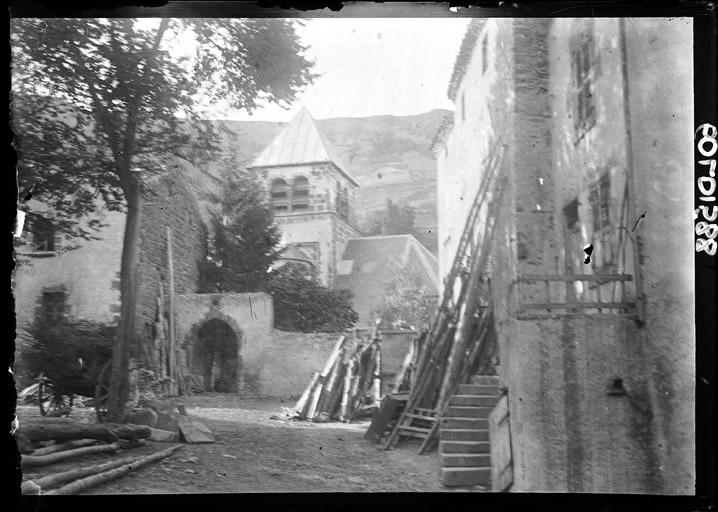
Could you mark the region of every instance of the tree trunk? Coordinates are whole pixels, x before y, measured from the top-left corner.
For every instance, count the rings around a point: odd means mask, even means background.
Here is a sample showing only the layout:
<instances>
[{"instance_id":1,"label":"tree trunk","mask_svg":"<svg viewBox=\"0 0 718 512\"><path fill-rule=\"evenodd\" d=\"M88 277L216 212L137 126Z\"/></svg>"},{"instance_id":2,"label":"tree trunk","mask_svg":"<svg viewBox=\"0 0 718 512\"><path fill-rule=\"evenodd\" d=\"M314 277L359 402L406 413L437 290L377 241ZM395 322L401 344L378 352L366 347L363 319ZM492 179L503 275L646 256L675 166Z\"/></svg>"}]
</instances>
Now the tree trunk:
<instances>
[{"instance_id":1,"label":"tree trunk","mask_svg":"<svg viewBox=\"0 0 718 512\"><path fill-rule=\"evenodd\" d=\"M49 440L62 441L77 439L92 439L109 442L114 442L120 439L133 440L150 438L150 428L146 426L117 424L83 424L77 423L71 424L65 423L47 422L39 420L23 422L16 433L16 438L36 442Z\"/></svg>"},{"instance_id":2,"label":"tree trunk","mask_svg":"<svg viewBox=\"0 0 718 512\"><path fill-rule=\"evenodd\" d=\"M113 348L112 369L108 402L107 422L123 423L126 413L126 404L129 399L130 390L129 377L129 357L131 347L137 335L136 323L137 309L137 302L139 291L139 278L138 273L140 242L141 219L143 203L140 185L137 183L131 186L126 198L127 202L127 212L120 272L121 288L121 307L120 322L115 342Z\"/></svg>"},{"instance_id":3,"label":"tree trunk","mask_svg":"<svg viewBox=\"0 0 718 512\"><path fill-rule=\"evenodd\" d=\"M140 109L145 96L144 92L137 94L128 110L126 130L122 135L122 150L115 153L118 177L127 203L127 213L120 272L121 292L121 304L120 323L113 350L112 368L108 404L107 422L122 422L126 414L126 404L129 398L129 359L130 349L137 335L136 325L137 303L139 288L137 271L139 260L139 247L142 209L143 203L140 177L132 172L132 159L134 155ZM169 18L164 18L160 23L152 47L152 54L156 54L163 36L169 25ZM147 80L153 62L148 60L145 65L141 82L148 88ZM117 136L116 132L108 129L107 134L111 141Z\"/></svg>"}]
</instances>

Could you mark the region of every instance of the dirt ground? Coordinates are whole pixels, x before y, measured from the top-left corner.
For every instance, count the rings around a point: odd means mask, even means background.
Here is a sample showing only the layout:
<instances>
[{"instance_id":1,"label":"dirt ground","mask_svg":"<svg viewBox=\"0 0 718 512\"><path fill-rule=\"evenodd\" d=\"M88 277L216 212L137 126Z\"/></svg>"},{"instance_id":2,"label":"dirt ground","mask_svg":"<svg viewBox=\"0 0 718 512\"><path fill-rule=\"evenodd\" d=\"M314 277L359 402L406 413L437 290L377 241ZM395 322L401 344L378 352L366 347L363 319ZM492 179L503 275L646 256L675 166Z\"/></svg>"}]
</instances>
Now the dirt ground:
<instances>
[{"instance_id":1,"label":"dirt ground","mask_svg":"<svg viewBox=\"0 0 718 512\"><path fill-rule=\"evenodd\" d=\"M240 398L236 396L214 393L204 393L191 397L182 397L189 415L199 418L216 434L216 442L212 444L187 444L168 458L132 472L122 478L87 490L85 494L242 493L261 492L427 492L452 491L439 484L439 463L436 452L426 455L418 455L417 446L409 445L386 451L362 438L370 422L345 423L319 423L269 418L280 417L282 408L294 405L277 401ZM35 474L53 473L108 460L106 455L96 455L43 468ZM132 449L119 456L139 455L157 451L169 445L162 443L149 443L143 447ZM76 411L72 416L81 417L84 412Z\"/></svg>"}]
</instances>

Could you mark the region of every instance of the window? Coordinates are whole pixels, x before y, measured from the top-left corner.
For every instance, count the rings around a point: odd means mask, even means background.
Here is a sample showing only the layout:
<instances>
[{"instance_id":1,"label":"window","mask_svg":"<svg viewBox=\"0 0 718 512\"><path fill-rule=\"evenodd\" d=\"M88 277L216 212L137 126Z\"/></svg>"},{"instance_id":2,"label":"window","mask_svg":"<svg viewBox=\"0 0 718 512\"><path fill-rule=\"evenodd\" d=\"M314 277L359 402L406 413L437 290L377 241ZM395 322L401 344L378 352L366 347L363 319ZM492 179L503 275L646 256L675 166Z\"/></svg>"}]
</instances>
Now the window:
<instances>
[{"instance_id":1,"label":"window","mask_svg":"<svg viewBox=\"0 0 718 512\"><path fill-rule=\"evenodd\" d=\"M488 69L488 36L484 35L481 45L482 72L482 75L486 73Z\"/></svg>"},{"instance_id":2,"label":"window","mask_svg":"<svg viewBox=\"0 0 718 512\"><path fill-rule=\"evenodd\" d=\"M289 190L286 181L282 179L276 179L272 182L271 193L271 200L274 212L277 213L287 213L289 210Z\"/></svg>"},{"instance_id":3,"label":"window","mask_svg":"<svg viewBox=\"0 0 718 512\"><path fill-rule=\"evenodd\" d=\"M295 179L292 186L291 203L291 207L292 211L298 211L307 210L309 207L309 182L306 177L300 176Z\"/></svg>"},{"instance_id":4,"label":"window","mask_svg":"<svg viewBox=\"0 0 718 512\"><path fill-rule=\"evenodd\" d=\"M595 102L593 94L595 75L595 56L593 36L593 22L585 24L579 36L573 44L571 61L574 86L575 106L574 119L577 141L581 139L595 123Z\"/></svg>"},{"instance_id":5,"label":"window","mask_svg":"<svg viewBox=\"0 0 718 512\"><path fill-rule=\"evenodd\" d=\"M66 298L65 292L59 291L54 291L50 292L44 292L42 296L42 303L44 320L48 322L58 322L62 320L65 314Z\"/></svg>"},{"instance_id":6,"label":"window","mask_svg":"<svg viewBox=\"0 0 718 512\"><path fill-rule=\"evenodd\" d=\"M32 222L31 228L33 241L33 250L37 252L48 252L56 250L55 237L55 228L53 224L49 219L39 216L35 216Z\"/></svg>"},{"instance_id":7,"label":"window","mask_svg":"<svg viewBox=\"0 0 718 512\"><path fill-rule=\"evenodd\" d=\"M589 190L589 203L591 208L593 220L594 254L593 262L595 267L601 270L605 270L613 264L613 256L612 241L614 233L611 226L610 203L610 177L608 173L604 173L597 182Z\"/></svg>"}]
</instances>

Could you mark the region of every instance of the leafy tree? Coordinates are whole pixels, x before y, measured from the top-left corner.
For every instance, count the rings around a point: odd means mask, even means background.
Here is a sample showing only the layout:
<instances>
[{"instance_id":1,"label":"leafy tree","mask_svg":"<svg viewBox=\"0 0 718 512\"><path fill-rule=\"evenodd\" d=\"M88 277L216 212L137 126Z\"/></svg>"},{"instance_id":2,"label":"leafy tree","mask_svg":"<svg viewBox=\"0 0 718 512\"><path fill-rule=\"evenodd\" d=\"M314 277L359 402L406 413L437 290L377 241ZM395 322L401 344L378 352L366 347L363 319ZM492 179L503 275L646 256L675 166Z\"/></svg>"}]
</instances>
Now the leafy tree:
<instances>
[{"instance_id":1,"label":"leafy tree","mask_svg":"<svg viewBox=\"0 0 718 512\"><path fill-rule=\"evenodd\" d=\"M266 203L259 183L255 177L246 172L235 172L227 175L224 197L218 199L221 205L220 213L213 216L212 222L213 228L208 259L200 263L200 292L204 293L217 291L252 292L262 290L269 276L267 271L278 257L277 247L280 241L280 234L273 222L272 212Z\"/></svg>"},{"instance_id":2,"label":"leafy tree","mask_svg":"<svg viewBox=\"0 0 718 512\"><path fill-rule=\"evenodd\" d=\"M358 320L358 315L353 309L351 304L352 294L350 290L336 290L325 287L317 282L312 272L304 266L288 263L273 272L265 290L274 297L275 326L281 330L305 332L320 331L338 331L352 327Z\"/></svg>"},{"instance_id":3,"label":"leafy tree","mask_svg":"<svg viewBox=\"0 0 718 512\"><path fill-rule=\"evenodd\" d=\"M381 323L379 328L395 328L406 327L421 330L429 327L436 310L437 298L435 290L427 286L421 274L415 269L394 265L391 271L393 276L386 286L383 301L378 313Z\"/></svg>"},{"instance_id":4,"label":"leafy tree","mask_svg":"<svg viewBox=\"0 0 718 512\"><path fill-rule=\"evenodd\" d=\"M368 236L383 235L415 234L416 229L414 224L416 215L413 207L406 205L400 206L388 198L385 209L375 214L369 223Z\"/></svg>"},{"instance_id":5,"label":"leafy tree","mask_svg":"<svg viewBox=\"0 0 718 512\"><path fill-rule=\"evenodd\" d=\"M53 211L53 216L67 220L61 227L67 234L76 235L80 224L72 220L96 210L98 202L127 210L121 266L121 312L117 338L114 345L108 421L121 421L129 394L129 348L136 333L137 276L134 270L139 260L139 240L143 183L154 174L167 171L165 158L187 142L187 132L178 128L184 119L194 120L200 99L210 103L225 99L232 108L251 110L263 101L288 105L314 76L295 31L295 22L275 19L160 19L150 23L129 19L22 19L11 20L15 129L20 156L19 188L26 191L34 184L40 199ZM180 40L196 42L194 56L175 56L168 49L171 42ZM210 129L202 135L207 142L217 137Z\"/></svg>"}]
</instances>

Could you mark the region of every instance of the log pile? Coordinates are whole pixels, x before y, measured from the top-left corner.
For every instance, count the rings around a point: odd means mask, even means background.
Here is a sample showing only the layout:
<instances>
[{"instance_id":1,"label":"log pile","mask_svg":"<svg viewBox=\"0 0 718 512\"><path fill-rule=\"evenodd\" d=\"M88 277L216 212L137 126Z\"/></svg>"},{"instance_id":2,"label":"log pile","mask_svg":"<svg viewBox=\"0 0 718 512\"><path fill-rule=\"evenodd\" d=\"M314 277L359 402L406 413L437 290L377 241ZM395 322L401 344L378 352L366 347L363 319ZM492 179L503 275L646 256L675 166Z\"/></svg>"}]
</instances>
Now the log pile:
<instances>
[{"instance_id":1,"label":"log pile","mask_svg":"<svg viewBox=\"0 0 718 512\"><path fill-rule=\"evenodd\" d=\"M21 463L25 478L20 491L24 494L72 494L118 477L152 462L168 456L182 445L177 445L146 456L115 458L113 454L122 453L126 450L145 445L147 440L151 438L151 428L140 425L116 424L81 424L67 418L30 418L22 418L15 434L18 446L22 454ZM27 475L28 471L42 470L55 464L98 454L102 454L110 457L110 461L61 472ZM45 490L55 488L49 492Z\"/></svg>"},{"instance_id":2,"label":"log pile","mask_svg":"<svg viewBox=\"0 0 718 512\"><path fill-rule=\"evenodd\" d=\"M375 328L367 339L355 338L354 348L348 338L340 336L322 370L313 374L309 383L294 408L296 418L318 422L335 420L345 422L349 422L356 418L370 414L379 406L381 395L381 338Z\"/></svg>"}]
</instances>

